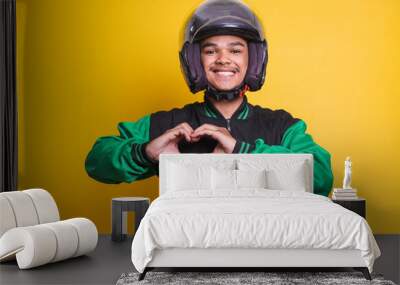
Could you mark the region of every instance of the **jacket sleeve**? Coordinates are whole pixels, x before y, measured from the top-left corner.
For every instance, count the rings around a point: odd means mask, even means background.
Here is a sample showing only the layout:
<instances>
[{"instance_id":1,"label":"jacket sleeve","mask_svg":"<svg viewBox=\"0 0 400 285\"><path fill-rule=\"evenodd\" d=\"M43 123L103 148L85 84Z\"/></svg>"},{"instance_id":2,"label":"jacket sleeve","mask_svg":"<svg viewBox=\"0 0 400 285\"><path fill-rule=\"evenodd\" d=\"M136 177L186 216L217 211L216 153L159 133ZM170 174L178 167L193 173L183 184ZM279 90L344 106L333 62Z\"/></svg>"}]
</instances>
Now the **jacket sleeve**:
<instances>
[{"instance_id":1,"label":"jacket sleeve","mask_svg":"<svg viewBox=\"0 0 400 285\"><path fill-rule=\"evenodd\" d=\"M144 179L158 173L157 164L149 159L145 152L145 147L149 141L150 115L146 115L135 122L122 122L118 124L119 136L107 136L99 137L88 154L85 163L85 168L89 176L94 179L103 183L116 184L123 182L130 183L134 181Z\"/></svg>"},{"instance_id":2,"label":"jacket sleeve","mask_svg":"<svg viewBox=\"0 0 400 285\"><path fill-rule=\"evenodd\" d=\"M313 154L314 162L314 193L319 194L324 196L328 196L331 190L333 183L333 174L332 174L330 154L323 148L314 142L311 136L306 133L306 125L304 121L300 120L290 126L284 133L282 140L281 145L271 145L265 144L263 139L260 138L256 140L254 144L237 140L233 153L309 153Z\"/></svg>"}]
</instances>

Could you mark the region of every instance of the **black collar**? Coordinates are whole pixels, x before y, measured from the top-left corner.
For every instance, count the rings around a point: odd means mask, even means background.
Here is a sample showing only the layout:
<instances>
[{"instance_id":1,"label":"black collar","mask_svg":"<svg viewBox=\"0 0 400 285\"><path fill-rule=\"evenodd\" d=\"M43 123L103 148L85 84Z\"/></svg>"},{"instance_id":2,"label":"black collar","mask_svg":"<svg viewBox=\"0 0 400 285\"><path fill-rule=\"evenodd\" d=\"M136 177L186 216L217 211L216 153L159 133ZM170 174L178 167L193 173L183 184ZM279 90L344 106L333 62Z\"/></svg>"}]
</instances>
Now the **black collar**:
<instances>
[{"instance_id":1,"label":"black collar","mask_svg":"<svg viewBox=\"0 0 400 285\"><path fill-rule=\"evenodd\" d=\"M223 119L225 120L224 116L223 116L213 104L205 93L204 98L204 103L205 101L204 107L204 111L206 115L206 116L216 118ZM237 109L233 114L231 118L239 119L243 119L243 120L247 119L249 111L250 108L248 103L247 96L243 94L243 100L239 107Z\"/></svg>"}]
</instances>

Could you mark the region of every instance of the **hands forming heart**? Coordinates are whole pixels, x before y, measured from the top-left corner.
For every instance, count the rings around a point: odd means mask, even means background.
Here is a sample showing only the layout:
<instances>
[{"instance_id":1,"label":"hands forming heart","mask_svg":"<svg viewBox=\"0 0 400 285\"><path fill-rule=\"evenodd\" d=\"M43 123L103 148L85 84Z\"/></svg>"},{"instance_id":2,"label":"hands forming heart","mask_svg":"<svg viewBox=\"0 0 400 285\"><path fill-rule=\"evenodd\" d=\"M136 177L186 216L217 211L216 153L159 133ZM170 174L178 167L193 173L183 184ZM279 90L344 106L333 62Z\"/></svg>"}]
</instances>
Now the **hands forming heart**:
<instances>
[{"instance_id":1,"label":"hands forming heart","mask_svg":"<svg viewBox=\"0 0 400 285\"><path fill-rule=\"evenodd\" d=\"M146 147L146 152L149 158L157 162L161 153L180 153L178 146L179 141L183 138L188 142L198 142L202 136L209 136L219 142L212 153L232 153L237 140L234 139L226 128L220 127L210 124L204 124L194 130L188 123L184 122L175 127L166 131L165 133L151 141Z\"/></svg>"}]
</instances>

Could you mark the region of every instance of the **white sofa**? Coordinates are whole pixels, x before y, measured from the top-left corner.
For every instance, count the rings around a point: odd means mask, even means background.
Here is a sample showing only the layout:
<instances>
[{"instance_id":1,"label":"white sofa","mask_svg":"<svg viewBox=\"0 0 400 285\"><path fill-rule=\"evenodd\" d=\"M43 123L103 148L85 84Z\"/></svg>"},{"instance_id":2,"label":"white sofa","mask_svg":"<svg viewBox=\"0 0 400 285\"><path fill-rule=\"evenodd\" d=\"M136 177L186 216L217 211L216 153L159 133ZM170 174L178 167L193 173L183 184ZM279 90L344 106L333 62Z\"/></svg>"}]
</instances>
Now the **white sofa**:
<instances>
[{"instance_id":1,"label":"white sofa","mask_svg":"<svg viewBox=\"0 0 400 285\"><path fill-rule=\"evenodd\" d=\"M20 269L26 269L83 255L95 249L98 239L98 234L97 229L94 223L88 219L84 218L75 218L61 221L56 203L51 195L48 191L41 189L29 189L22 191L13 191L0 193L0 262L16 259Z\"/></svg>"}]
</instances>

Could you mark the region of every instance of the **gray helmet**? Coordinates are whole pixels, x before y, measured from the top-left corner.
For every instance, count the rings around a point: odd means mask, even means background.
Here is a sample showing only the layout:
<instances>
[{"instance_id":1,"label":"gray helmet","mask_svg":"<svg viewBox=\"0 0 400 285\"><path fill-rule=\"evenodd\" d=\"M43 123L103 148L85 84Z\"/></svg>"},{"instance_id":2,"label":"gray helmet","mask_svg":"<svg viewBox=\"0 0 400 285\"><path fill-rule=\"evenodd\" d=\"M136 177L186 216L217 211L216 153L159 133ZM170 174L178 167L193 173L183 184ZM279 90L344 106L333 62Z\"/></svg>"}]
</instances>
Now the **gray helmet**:
<instances>
[{"instance_id":1,"label":"gray helmet","mask_svg":"<svg viewBox=\"0 0 400 285\"><path fill-rule=\"evenodd\" d=\"M208 37L216 35L235 35L246 39L248 43L249 62L247 72L242 85L231 92L227 91L221 92L222 96L217 96L217 100L224 98L229 100L237 96L245 88L251 91L255 91L260 89L265 81L266 67L268 59L267 44L261 25L257 17L245 4L240 1L232 0L208 0L199 6L193 13L186 24L184 32L184 41L180 52L179 52L181 67L186 82L193 93L203 90L210 91L211 86L208 84L203 67L201 63L200 52L200 41ZM219 91L215 90L214 93Z\"/></svg>"}]
</instances>

